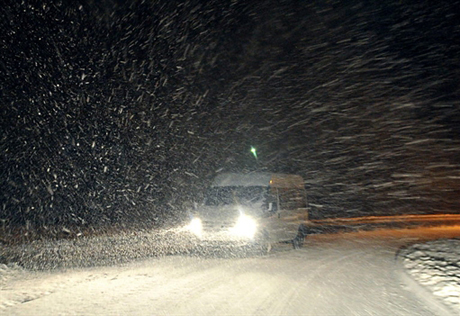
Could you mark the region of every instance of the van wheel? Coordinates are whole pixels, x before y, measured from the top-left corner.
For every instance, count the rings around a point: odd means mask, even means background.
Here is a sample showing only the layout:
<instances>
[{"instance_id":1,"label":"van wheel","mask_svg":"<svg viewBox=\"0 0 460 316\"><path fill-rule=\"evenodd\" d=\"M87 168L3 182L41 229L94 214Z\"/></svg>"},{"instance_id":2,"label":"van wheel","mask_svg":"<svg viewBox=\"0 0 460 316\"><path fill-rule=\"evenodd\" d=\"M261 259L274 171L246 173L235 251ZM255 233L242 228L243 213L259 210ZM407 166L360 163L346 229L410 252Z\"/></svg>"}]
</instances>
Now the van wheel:
<instances>
[{"instance_id":1,"label":"van wheel","mask_svg":"<svg viewBox=\"0 0 460 316\"><path fill-rule=\"evenodd\" d=\"M303 242L304 242L303 238L299 238L299 236L297 236L292 240L293 248L295 249L299 249L303 247Z\"/></svg>"},{"instance_id":2,"label":"van wheel","mask_svg":"<svg viewBox=\"0 0 460 316\"><path fill-rule=\"evenodd\" d=\"M307 229L305 225L303 224L302 223L299 227L298 232L296 236L292 241L293 247L294 249L298 249L302 248L306 237L307 237Z\"/></svg>"}]
</instances>

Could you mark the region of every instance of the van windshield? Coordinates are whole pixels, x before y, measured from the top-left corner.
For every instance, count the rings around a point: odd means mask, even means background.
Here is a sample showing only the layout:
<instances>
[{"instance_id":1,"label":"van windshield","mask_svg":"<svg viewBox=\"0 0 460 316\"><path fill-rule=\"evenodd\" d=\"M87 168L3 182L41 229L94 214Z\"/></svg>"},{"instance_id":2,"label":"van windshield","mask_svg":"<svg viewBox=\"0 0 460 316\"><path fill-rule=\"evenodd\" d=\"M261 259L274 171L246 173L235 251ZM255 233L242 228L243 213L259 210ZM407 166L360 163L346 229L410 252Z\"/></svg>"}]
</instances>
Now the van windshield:
<instances>
[{"instance_id":1,"label":"van windshield","mask_svg":"<svg viewBox=\"0 0 460 316\"><path fill-rule=\"evenodd\" d=\"M226 186L224 187L212 187L208 190L204 201L205 205L213 206L220 205L243 204L250 204L265 200L268 191L268 187L256 186Z\"/></svg>"}]
</instances>

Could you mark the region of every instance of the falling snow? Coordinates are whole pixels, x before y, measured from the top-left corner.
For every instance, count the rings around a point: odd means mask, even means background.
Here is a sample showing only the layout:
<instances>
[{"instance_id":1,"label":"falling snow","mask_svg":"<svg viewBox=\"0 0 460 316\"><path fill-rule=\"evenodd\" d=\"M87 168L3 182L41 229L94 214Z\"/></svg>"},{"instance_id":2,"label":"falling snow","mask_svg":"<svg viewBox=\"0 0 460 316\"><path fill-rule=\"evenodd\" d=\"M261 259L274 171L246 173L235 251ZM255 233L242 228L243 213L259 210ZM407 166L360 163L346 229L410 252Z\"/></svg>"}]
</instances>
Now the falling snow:
<instances>
[{"instance_id":1,"label":"falling snow","mask_svg":"<svg viewBox=\"0 0 460 316\"><path fill-rule=\"evenodd\" d=\"M308 312L389 315L431 314L430 309L408 294L393 280L394 252L414 239L393 238L379 231L314 235L303 250L232 260L208 260L191 256L191 249L207 250L177 234L191 207L203 200L203 193L217 173L251 171L300 174L305 180L311 220L365 216L459 213L460 207L460 5L459 1L325 1L155 0L50 1L38 2L8 0L0 9L0 286L0 309L28 311L35 303L45 309L59 304L46 304L47 297L65 305L81 298L68 290L88 294L86 284L96 278L106 293L97 288L98 299L105 299L109 292L125 299L128 284L150 297L165 311L198 307L227 312L236 307L254 314L305 312L300 293L313 307ZM401 266L419 283L456 312L460 306L458 238L418 243L400 251ZM158 263L129 268L140 274L133 277L122 265L159 256ZM83 307L83 314L98 314L98 305L82 305L82 300L74 302L75 311ZM95 277L91 269L112 264ZM117 300L99 305L115 311ZM257 292L245 284L249 280L252 284L262 284ZM212 307L217 298L228 300ZM170 285L166 299L163 284ZM52 270L49 275L32 270ZM151 314L150 304L141 312ZM194 304L173 305L184 300ZM238 254L228 247L226 254Z\"/></svg>"},{"instance_id":2,"label":"falling snow","mask_svg":"<svg viewBox=\"0 0 460 316\"><path fill-rule=\"evenodd\" d=\"M192 203L200 200L202 192L217 171L265 170L299 174L306 180L311 216L315 218L424 213L459 213L460 168L459 39L460 33L458 2L409 4L404 1L387 1L371 5L363 1L328 1L318 2L266 1L262 3L236 1L124 1L107 0L64 4L61 0L39 5L18 1L2 6L0 26L1 138L1 200L0 217L3 234L27 236L44 233L60 236L85 234L103 227L151 227L179 221ZM257 160L250 151L251 145L257 148Z\"/></svg>"}]
</instances>

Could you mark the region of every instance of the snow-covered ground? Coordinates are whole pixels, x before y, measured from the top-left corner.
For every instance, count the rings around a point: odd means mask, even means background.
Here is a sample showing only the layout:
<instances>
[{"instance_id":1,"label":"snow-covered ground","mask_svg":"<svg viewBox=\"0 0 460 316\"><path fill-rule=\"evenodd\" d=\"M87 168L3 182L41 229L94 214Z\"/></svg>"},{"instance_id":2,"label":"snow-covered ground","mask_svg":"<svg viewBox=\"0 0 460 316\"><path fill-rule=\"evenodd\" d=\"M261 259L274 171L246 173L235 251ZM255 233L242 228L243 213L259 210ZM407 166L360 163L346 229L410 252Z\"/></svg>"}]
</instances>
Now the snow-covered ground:
<instances>
[{"instance_id":1,"label":"snow-covered ground","mask_svg":"<svg viewBox=\"0 0 460 316\"><path fill-rule=\"evenodd\" d=\"M460 230L460 226L391 230L384 230L313 236L307 240L304 248L295 252L287 244L275 248L271 254L244 258L218 258L183 255L141 259L149 256L162 247L154 244L160 236L146 233L130 236L93 239L91 243L82 239L78 243L67 241L44 244L37 243L16 250L19 261L29 269L14 264L0 265L0 314L17 315L43 314L52 315L95 315L99 314L152 315L218 314L279 315L290 314L315 315L460 315L459 292ZM180 253L182 248L168 247L162 254ZM32 264L34 258L42 264ZM87 267L98 262L99 267ZM2 255L12 256L3 250ZM132 260L123 260L127 255Z\"/></svg>"}]
</instances>

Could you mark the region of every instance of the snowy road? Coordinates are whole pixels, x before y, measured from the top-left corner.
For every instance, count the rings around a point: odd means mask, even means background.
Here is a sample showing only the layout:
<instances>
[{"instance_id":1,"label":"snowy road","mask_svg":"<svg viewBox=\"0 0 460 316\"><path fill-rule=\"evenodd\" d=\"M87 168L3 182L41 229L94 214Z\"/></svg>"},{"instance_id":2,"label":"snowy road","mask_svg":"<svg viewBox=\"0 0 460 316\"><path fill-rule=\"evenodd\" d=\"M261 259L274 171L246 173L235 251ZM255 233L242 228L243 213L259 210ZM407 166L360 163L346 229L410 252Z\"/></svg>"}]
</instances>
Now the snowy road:
<instances>
[{"instance_id":1,"label":"snowy road","mask_svg":"<svg viewBox=\"0 0 460 316\"><path fill-rule=\"evenodd\" d=\"M292 250L287 246L279 246L268 256L234 259L173 256L136 262L123 266L36 273L23 272L11 278L0 292L0 298L4 303L0 312L10 315L432 315L437 313L427 301L414 293L402 280L403 269L395 259L395 254L399 247L416 241L460 236L460 226L439 228L422 228L407 230L387 230L329 235L316 235L308 239L304 249L298 251Z\"/></svg>"}]
</instances>

